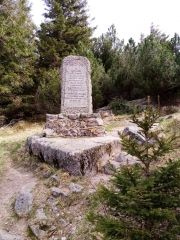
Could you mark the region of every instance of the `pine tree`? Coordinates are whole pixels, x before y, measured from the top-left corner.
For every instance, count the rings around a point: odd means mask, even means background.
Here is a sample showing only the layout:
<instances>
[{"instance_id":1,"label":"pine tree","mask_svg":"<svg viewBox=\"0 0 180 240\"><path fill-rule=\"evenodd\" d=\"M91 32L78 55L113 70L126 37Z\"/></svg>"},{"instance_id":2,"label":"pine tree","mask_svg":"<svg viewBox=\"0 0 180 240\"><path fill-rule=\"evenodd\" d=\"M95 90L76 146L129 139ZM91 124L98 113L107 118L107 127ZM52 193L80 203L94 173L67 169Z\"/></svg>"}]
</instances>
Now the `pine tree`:
<instances>
[{"instance_id":1,"label":"pine tree","mask_svg":"<svg viewBox=\"0 0 180 240\"><path fill-rule=\"evenodd\" d=\"M138 48L138 57L139 79L139 88L143 89L145 95L153 94L154 96L161 95L163 98L163 94L167 93L177 86L179 86L179 82L177 78L177 74L178 66L175 60L175 57L168 40L167 41L168 36L167 36L152 25L150 33L146 38L144 38Z\"/></svg>"},{"instance_id":2,"label":"pine tree","mask_svg":"<svg viewBox=\"0 0 180 240\"><path fill-rule=\"evenodd\" d=\"M133 122L137 124L140 129L139 133L144 137L144 141L140 144L134 139L121 135L122 139L122 144L127 152L138 157L141 164L129 165L122 167L114 176L110 183L110 187L100 186L97 192L96 196L99 202L101 202L100 207L93 211L88 216L88 220L94 224L94 230L103 234L103 240L111 239L116 240L174 240L179 239L180 235L180 160L168 160L165 165L160 167L155 166L161 156L165 155L168 151L172 150L172 143L176 136L172 136L167 139L158 136L152 129L153 124L157 121L159 115L157 110L153 110L150 104L142 119L138 119L136 115L133 116Z\"/></svg>"},{"instance_id":3,"label":"pine tree","mask_svg":"<svg viewBox=\"0 0 180 240\"><path fill-rule=\"evenodd\" d=\"M0 114L4 113L7 114L13 115L19 111L25 111L22 109L23 101L26 105L34 84L33 78L34 70L34 65L37 59L35 37L34 32L35 26L31 20L30 13L30 8L25 0L20 0L16 1L10 0L4 0L1 5L0 20L0 49L1 47L0 56L0 93L1 97L0 108Z\"/></svg>"},{"instance_id":4,"label":"pine tree","mask_svg":"<svg viewBox=\"0 0 180 240\"><path fill-rule=\"evenodd\" d=\"M124 42L120 40L117 36L117 33L114 24L109 27L108 30L108 32L104 34L103 34L99 37L94 39L92 47L92 50L96 58L97 58L101 59L104 66L105 67L105 71L108 72L109 69L111 69L114 58L119 51L121 51L122 46Z\"/></svg>"},{"instance_id":5,"label":"pine tree","mask_svg":"<svg viewBox=\"0 0 180 240\"><path fill-rule=\"evenodd\" d=\"M45 23L41 23L41 28L38 32L39 43L38 47L40 55L40 66L48 69L53 68L60 67L62 59L68 55L78 46L78 42L81 41L87 47L90 43L90 38L92 34L93 30L89 25L88 21L87 8L86 9L87 1L85 0L45 0L47 7L47 11L44 15L46 20Z\"/></svg>"}]
</instances>

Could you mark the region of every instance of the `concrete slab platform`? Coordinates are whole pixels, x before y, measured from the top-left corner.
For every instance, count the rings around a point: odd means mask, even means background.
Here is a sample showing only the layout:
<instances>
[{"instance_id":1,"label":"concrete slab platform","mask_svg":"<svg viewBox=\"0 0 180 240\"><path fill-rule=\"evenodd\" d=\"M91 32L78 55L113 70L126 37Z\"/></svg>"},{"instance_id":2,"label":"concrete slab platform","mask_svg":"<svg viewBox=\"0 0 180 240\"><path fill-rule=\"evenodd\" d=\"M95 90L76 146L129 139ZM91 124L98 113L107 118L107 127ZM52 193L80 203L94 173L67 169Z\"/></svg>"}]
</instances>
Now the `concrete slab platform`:
<instances>
[{"instance_id":1,"label":"concrete slab platform","mask_svg":"<svg viewBox=\"0 0 180 240\"><path fill-rule=\"evenodd\" d=\"M64 138L60 137L56 138L49 138L43 137L43 134L39 134L28 137L26 144L26 149L29 153L43 161L58 168L61 168L73 175L90 176L95 175L104 166L107 161L115 158L121 151L121 146L119 137L107 135L103 137L95 137L73 138Z\"/></svg>"}]
</instances>

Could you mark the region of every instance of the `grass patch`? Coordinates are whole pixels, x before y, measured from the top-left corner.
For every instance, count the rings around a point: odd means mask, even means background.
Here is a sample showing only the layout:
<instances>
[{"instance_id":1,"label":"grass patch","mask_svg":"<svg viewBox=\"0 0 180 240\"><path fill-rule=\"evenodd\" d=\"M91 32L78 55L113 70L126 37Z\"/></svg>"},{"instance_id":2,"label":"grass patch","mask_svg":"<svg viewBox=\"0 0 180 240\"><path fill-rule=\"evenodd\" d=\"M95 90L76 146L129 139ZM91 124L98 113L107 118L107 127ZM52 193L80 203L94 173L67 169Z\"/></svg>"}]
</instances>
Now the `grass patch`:
<instances>
[{"instance_id":1,"label":"grass patch","mask_svg":"<svg viewBox=\"0 0 180 240\"><path fill-rule=\"evenodd\" d=\"M43 124L45 124L41 122L39 123L32 123L25 121L21 121L11 127L3 128L0 129L0 150L1 148L0 155L0 173L1 175L3 171L3 167L8 158L12 159L13 160L18 160L25 161L23 160L30 158L29 154L26 153L24 147L25 142L28 136L39 133L43 131Z\"/></svg>"},{"instance_id":2,"label":"grass patch","mask_svg":"<svg viewBox=\"0 0 180 240\"><path fill-rule=\"evenodd\" d=\"M12 154L16 152L21 146L21 144L19 143L15 143L15 145L12 150L11 153Z\"/></svg>"},{"instance_id":3,"label":"grass patch","mask_svg":"<svg viewBox=\"0 0 180 240\"><path fill-rule=\"evenodd\" d=\"M0 150L1 148L0 155L0 175L1 175L3 171L3 167L9 154L9 151L7 149L8 143L4 141L3 140L0 144Z\"/></svg>"},{"instance_id":4,"label":"grass patch","mask_svg":"<svg viewBox=\"0 0 180 240\"><path fill-rule=\"evenodd\" d=\"M121 115L119 115L114 117L114 119L110 120L108 120L104 119L104 121L105 131L110 132L114 129L117 128L121 127L125 127L125 123L130 117L129 115L125 114Z\"/></svg>"}]
</instances>

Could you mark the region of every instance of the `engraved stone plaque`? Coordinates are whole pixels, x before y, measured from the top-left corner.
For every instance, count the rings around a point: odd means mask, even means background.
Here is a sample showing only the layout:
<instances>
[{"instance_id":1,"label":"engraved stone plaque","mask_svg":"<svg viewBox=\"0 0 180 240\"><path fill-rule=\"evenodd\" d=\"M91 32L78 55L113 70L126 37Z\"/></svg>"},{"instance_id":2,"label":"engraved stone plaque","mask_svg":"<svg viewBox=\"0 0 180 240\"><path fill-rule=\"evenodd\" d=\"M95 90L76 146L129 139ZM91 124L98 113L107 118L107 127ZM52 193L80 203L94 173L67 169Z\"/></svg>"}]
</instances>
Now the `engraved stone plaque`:
<instances>
[{"instance_id":1,"label":"engraved stone plaque","mask_svg":"<svg viewBox=\"0 0 180 240\"><path fill-rule=\"evenodd\" d=\"M92 113L92 89L90 75L90 64L88 59L84 57L80 56L67 56L69 57L65 57L62 63L61 70L61 76L62 80L61 85L61 113L64 114L69 114L88 113Z\"/></svg>"}]
</instances>

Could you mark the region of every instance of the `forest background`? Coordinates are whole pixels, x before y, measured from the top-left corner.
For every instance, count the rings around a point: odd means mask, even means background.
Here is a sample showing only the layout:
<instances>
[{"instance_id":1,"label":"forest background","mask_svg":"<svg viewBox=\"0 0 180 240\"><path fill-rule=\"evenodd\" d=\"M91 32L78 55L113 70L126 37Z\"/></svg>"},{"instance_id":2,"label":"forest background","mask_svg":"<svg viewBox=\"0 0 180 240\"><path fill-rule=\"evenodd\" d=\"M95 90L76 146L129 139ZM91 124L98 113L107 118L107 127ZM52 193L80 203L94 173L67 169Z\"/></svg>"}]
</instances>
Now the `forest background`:
<instances>
[{"instance_id":1,"label":"forest background","mask_svg":"<svg viewBox=\"0 0 180 240\"><path fill-rule=\"evenodd\" d=\"M92 37L95 28L90 27L91 20L88 15L87 0L44 0L46 6L46 10L44 14L45 21L38 27L34 24L30 13L31 7L27 0L0 0L0 101L0 116L9 121L10 119L31 117L35 115L47 113L58 113L60 110L60 86L61 82L60 75L60 67L63 58L69 55L79 55L87 57L91 64L91 72L93 105L94 109L122 100L131 100L145 97L149 95L153 98L157 99L158 94L161 98L161 103L170 101L174 98L179 98L180 92L180 38L178 33L174 33L174 37L170 39L155 26L151 24L148 36L140 36L140 43L136 43L131 37L126 44L118 38L115 26L111 25L107 32L96 38Z\"/></svg>"}]
</instances>

